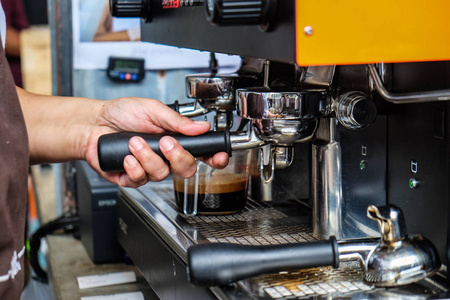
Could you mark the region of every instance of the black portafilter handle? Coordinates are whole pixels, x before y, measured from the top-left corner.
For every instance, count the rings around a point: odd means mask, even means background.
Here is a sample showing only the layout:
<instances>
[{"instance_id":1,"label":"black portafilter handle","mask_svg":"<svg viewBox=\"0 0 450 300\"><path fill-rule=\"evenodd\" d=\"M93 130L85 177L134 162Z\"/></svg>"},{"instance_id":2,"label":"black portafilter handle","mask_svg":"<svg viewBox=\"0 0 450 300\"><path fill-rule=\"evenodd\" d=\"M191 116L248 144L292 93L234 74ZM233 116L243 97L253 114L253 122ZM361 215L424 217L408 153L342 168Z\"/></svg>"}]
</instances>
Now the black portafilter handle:
<instances>
[{"instance_id":1,"label":"black portafilter handle","mask_svg":"<svg viewBox=\"0 0 450 300\"><path fill-rule=\"evenodd\" d=\"M135 136L140 136L146 141L154 152L165 159L159 148L159 140L165 135L160 135L128 132L120 132L100 136L98 143L98 156L100 167L104 172L118 172L124 170L123 163L126 156L131 154L129 147L129 140ZM231 157L231 144L229 131L211 131L204 134L196 136L187 136L179 134L169 135L174 138L189 152L195 157L200 157L215 154L221 152L227 152Z\"/></svg>"},{"instance_id":2,"label":"black portafilter handle","mask_svg":"<svg viewBox=\"0 0 450 300\"><path fill-rule=\"evenodd\" d=\"M191 283L200 286L217 286L229 284L236 281L258 275L295 269L308 268L323 266L332 266L337 269L339 265L339 256L338 245L336 237L332 236L326 241L308 242L292 244L272 245L257 246L233 244L216 243L206 244L200 244L192 246L188 249L188 278Z\"/></svg>"}]
</instances>

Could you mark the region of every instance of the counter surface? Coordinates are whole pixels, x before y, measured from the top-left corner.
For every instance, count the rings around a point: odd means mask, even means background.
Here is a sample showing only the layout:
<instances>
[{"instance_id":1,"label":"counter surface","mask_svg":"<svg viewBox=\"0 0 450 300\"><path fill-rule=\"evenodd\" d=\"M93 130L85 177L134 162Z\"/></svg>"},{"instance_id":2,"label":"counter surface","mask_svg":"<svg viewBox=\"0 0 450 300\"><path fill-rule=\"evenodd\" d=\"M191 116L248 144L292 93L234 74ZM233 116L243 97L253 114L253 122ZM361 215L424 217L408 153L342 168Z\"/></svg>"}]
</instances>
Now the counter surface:
<instances>
[{"instance_id":1,"label":"counter surface","mask_svg":"<svg viewBox=\"0 0 450 300\"><path fill-rule=\"evenodd\" d=\"M135 266L129 265L123 263L95 264L91 261L81 242L69 235L53 235L46 238L48 247L47 260L50 270L49 274L50 284L52 286L56 299L61 300L80 300L81 297L106 295L139 291L143 292L145 300L155 300L159 299L147 283ZM52 168L42 168L39 166L33 166L32 171L34 183L38 204L40 219L47 222L55 218L54 207L55 191L54 187L55 183ZM81 276L98 275L126 271L134 271L137 278L137 282L133 283L79 290L77 277Z\"/></svg>"},{"instance_id":2,"label":"counter surface","mask_svg":"<svg viewBox=\"0 0 450 300\"><path fill-rule=\"evenodd\" d=\"M97 265L92 263L80 241L68 236L51 236L46 239L49 247L48 260L51 270L51 279L55 294L57 299L64 300L78 300L82 297L93 296L108 295L120 293L127 293L139 291L143 292L145 300L155 300L159 299L149 286L136 267L122 263L106 264L101 264ZM86 289L81 290L78 286L77 277L81 276L98 275L117 272L124 272L127 271L134 271L138 281L134 283Z\"/></svg>"}]
</instances>

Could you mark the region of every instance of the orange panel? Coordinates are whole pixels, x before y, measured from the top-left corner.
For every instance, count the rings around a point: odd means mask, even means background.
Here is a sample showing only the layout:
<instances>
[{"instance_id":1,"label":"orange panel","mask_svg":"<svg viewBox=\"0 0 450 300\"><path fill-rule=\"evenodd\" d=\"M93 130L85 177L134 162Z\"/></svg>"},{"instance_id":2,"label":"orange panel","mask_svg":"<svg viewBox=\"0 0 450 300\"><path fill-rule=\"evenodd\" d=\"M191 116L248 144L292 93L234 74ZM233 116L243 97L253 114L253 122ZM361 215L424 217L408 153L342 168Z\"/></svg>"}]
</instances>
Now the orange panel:
<instances>
[{"instance_id":1,"label":"orange panel","mask_svg":"<svg viewBox=\"0 0 450 300\"><path fill-rule=\"evenodd\" d=\"M296 0L297 63L304 66L310 65L351 64L382 62L402 62L444 60L450 60L450 0L444 0L310 0ZM311 35L304 33L308 25L313 30Z\"/></svg>"}]
</instances>

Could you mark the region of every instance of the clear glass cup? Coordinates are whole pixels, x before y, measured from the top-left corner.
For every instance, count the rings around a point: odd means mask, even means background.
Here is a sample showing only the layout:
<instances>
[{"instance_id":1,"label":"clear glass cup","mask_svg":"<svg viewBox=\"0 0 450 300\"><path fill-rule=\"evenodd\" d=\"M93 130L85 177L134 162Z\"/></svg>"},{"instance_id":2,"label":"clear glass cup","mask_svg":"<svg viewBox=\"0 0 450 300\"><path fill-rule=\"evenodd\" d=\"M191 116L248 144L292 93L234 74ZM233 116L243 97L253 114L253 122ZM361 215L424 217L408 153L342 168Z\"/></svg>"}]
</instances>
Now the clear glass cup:
<instances>
[{"instance_id":1,"label":"clear glass cup","mask_svg":"<svg viewBox=\"0 0 450 300\"><path fill-rule=\"evenodd\" d=\"M173 176L176 203L180 210L186 215L205 214L229 214L238 212L244 208L247 200L247 196L249 176L250 150L233 151L228 166L221 170L215 169L200 161L197 161L197 171L195 175L187 179L174 175Z\"/></svg>"}]
</instances>

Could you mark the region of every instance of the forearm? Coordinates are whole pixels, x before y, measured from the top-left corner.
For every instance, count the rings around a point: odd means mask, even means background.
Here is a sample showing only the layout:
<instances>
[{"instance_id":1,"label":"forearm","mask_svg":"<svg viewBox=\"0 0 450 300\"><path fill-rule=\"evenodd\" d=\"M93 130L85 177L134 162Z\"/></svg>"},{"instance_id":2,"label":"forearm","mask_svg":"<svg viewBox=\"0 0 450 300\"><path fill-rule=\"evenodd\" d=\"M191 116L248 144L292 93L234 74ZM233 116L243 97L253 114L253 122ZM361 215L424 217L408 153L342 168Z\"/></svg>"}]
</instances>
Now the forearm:
<instances>
[{"instance_id":1,"label":"forearm","mask_svg":"<svg viewBox=\"0 0 450 300\"><path fill-rule=\"evenodd\" d=\"M127 32L128 31L122 31L118 32L108 32L103 34L95 35L93 40L98 42L107 41L125 41L130 40L130 38Z\"/></svg>"},{"instance_id":2,"label":"forearm","mask_svg":"<svg viewBox=\"0 0 450 300\"><path fill-rule=\"evenodd\" d=\"M103 101L82 98L66 97L55 97L32 94L21 89L17 88L18 93L27 128L30 148L30 164L57 162L73 160L85 159L85 150L88 139L97 120L99 112L104 103Z\"/></svg>"},{"instance_id":3,"label":"forearm","mask_svg":"<svg viewBox=\"0 0 450 300\"><path fill-rule=\"evenodd\" d=\"M106 101L68 97L54 97L31 94L17 87L18 93L28 132L30 149L30 160L32 164L48 162L60 162L70 160L86 160L92 168L108 180L122 186L136 187L145 183L149 180L158 181L168 176L170 170L186 179L196 172L196 163L194 157L190 154L172 137L163 137L159 143L160 150L169 163L156 154L142 138L134 137L129 141L129 148L131 155L127 155L124 159L124 172L105 173L100 169L97 152L97 143L100 135L122 131L153 133L178 132L182 134L193 136L207 132L211 125L207 122L196 122L175 112L158 100L143 98L122 98ZM223 168L227 165L228 158L227 153L219 153L207 159L212 166Z\"/></svg>"},{"instance_id":4,"label":"forearm","mask_svg":"<svg viewBox=\"0 0 450 300\"><path fill-rule=\"evenodd\" d=\"M6 34L6 38L5 53L12 56L19 57L20 55L20 32L17 30L11 27L7 27Z\"/></svg>"}]
</instances>

